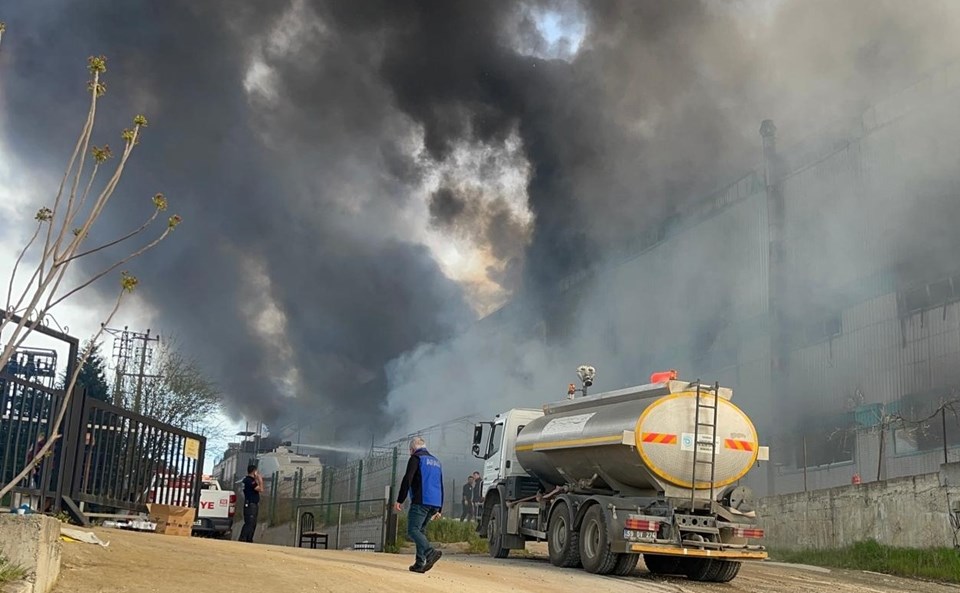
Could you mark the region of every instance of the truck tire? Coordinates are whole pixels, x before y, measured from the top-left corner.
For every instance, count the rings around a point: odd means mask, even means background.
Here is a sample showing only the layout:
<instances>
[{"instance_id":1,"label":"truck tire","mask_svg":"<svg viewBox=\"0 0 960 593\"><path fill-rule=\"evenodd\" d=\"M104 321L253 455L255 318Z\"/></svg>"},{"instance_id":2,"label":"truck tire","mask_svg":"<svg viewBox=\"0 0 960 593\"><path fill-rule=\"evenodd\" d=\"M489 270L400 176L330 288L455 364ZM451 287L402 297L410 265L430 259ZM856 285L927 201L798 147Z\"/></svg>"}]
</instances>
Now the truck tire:
<instances>
[{"instance_id":1,"label":"truck tire","mask_svg":"<svg viewBox=\"0 0 960 593\"><path fill-rule=\"evenodd\" d=\"M682 558L674 556L648 554L644 553L642 557L647 568L651 573L661 575L671 575L684 574L680 566Z\"/></svg>"},{"instance_id":2,"label":"truck tire","mask_svg":"<svg viewBox=\"0 0 960 593\"><path fill-rule=\"evenodd\" d=\"M741 567L741 562L731 561L714 561L721 566L712 582L725 583L732 581L737 575Z\"/></svg>"},{"instance_id":3,"label":"truck tire","mask_svg":"<svg viewBox=\"0 0 960 593\"><path fill-rule=\"evenodd\" d=\"M625 577L631 575L637 567L640 558L639 554L626 553L619 554L611 574L618 576Z\"/></svg>"},{"instance_id":4,"label":"truck tire","mask_svg":"<svg viewBox=\"0 0 960 593\"><path fill-rule=\"evenodd\" d=\"M609 542L608 529L602 509L599 505L595 504L587 510L583 519L580 530L579 544L581 561L584 569L591 573L605 575L612 571L618 558L618 554L611 552L609 548Z\"/></svg>"},{"instance_id":5,"label":"truck tire","mask_svg":"<svg viewBox=\"0 0 960 593\"><path fill-rule=\"evenodd\" d=\"M681 563L681 569L688 579L701 582L707 582L714 581L721 567L721 563L717 561L707 558L685 558Z\"/></svg>"},{"instance_id":6,"label":"truck tire","mask_svg":"<svg viewBox=\"0 0 960 593\"><path fill-rule=\"evenodd\" d=\"M550 562L556 567L578 567L581 563L579 544L579 532L573 528L570 520L568 507L566 503L561 502L555 506L548 525L547 540Z\"/></svg>"},{"instance_id":7,"label":"truck tire","mask_svg":"<svg viewBox=\"0 0 960 593\"><path fill-rule=\"evenodd\" d=\"M502 536L503 530L502 519L503 513L500 502L496 502L492 507L487 531L488 545L488 552L491 557L500 559L505 558L509 555L509 549L502 547Z\"/></svg>"}]
</instances>

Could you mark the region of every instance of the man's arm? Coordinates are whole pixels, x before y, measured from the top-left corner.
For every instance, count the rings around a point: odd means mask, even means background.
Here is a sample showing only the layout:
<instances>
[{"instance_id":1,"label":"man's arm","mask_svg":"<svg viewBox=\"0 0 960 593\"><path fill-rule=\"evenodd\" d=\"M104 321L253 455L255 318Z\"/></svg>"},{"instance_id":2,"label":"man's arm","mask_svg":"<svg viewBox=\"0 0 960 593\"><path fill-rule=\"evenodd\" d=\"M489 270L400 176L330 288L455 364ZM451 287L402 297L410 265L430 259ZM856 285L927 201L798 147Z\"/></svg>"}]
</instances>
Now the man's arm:
<instances>
[{"instance_id":1,"label":"man's arm","mask_svg":"<svg viewBox=\"0 0 960 593\"><path fill-rule=\"evenodd\" d=\"M262 474L257 470L255 474L255 480L256 482L254 488L256 492L262 492L264 488Z\"/></svg>"},{"instance_id":2,"label":"man's arm","mask_svg":"<svg viewBox=\"0 0 960 593\"><path fill-rule=\"evenodd\" d=\"M396 502L399 505L404 503L408 492L412 483L419 466L419 459L415 456L411 455L408 461L406 470L401 482Z\"/></svg>"}]
</instances>

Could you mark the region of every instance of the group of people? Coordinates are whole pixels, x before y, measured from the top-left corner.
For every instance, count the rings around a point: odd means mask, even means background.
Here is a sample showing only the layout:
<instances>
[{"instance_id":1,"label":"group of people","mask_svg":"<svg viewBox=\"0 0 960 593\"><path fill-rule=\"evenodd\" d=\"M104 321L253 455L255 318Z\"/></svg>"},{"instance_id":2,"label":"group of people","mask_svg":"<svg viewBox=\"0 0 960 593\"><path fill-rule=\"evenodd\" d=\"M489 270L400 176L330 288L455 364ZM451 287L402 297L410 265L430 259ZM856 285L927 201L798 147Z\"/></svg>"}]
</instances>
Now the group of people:
<instances>
[{"instance_id":1,"label":"group of people","mask_svg":"<svg viewBox=\"0 0 960 593\"><path fill-rule=\"evenodd\" d=\"M460 521L475 520L479 517L483 501L483 488L482 479L480 473L475 471L468 478L462 489L462 500L461 498L462 509Z\"/></svg>"},{"instance_id":2,"label":"group of people","mask_svg":"<svg viewBox=\"0 0 960 593\"><path fill-rule=\"evenodd\" d=\"M442 552L436 549L427 538L427 527L431 521L440 518L444 500L442 466L439 460L430 454L422 437L414 437L409 444L410 454L394 506L395 512L401 512L404 504L409 496L407 535L416 545L415 563L409 567L410 572L424 573L430 570L442 556ZM255 465L249 465L248 474L243 480L244 503L243 512L244 522L239 541L252 542L256 527L260 495L264 488L263 479ZM467 480L462 492L463 512L460 520L475 519L483 499L482 479L479 472L474 472Z\"/></svg>"}]
</instances>

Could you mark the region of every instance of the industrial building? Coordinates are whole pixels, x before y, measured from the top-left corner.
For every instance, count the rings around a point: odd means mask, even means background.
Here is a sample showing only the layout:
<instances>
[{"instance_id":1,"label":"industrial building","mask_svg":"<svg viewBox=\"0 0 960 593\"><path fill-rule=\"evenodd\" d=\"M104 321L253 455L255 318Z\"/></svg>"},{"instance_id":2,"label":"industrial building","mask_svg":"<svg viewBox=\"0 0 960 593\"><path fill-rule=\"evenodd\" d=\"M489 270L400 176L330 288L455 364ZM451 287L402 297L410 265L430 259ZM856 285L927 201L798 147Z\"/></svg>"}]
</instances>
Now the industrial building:
<instances>
[{"instance_id":1,"label":"industrial building","mask_svg":"<svg viewBox=\"0 0 960 593\"><path fill-rule=\"evenodd\" d=\"M735 401L756 421L762 442L771 448L771 460L750 484L760 494L783 493L937 471L940 462L960 460L960 404L960 231L960 119L957 115L960 66L952 65L866 110L857 118L831 125L807 138L777 131L774 121L758 121L757 167L714 194L680 204L676 218L642 231L615 256L568 278L556 290L549 306L534 310L521 298L481 321L473 330L508 340L537 336L550 346L582 335L585 326L601 338L596 359L579 361L597 365L603 387L603 373L643 383L651 371L677 367L682 377L715 380L735 390Z\"/></svg>"}]
</instances>

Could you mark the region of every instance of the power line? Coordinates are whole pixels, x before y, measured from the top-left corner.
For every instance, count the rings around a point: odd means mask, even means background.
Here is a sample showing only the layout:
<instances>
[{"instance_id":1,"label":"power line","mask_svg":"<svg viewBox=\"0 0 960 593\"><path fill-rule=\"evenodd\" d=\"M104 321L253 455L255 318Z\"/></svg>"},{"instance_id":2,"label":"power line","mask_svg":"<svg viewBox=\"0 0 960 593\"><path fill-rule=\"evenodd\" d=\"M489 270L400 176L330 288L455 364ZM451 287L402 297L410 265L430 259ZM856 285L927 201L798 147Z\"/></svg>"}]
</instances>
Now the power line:
<instances>
[{"instance_id":1,"label":"power line","mask_svg":"<svg viewBox=\"0 0 960 593\"><path fill-rule=\"evenodd\" d=\"M143 391L144 379L160 376L146 373L146 369L153 364L154 356L154 343L159 345L160 335L151 335L150 328L143 332L130 331L126 325L122 330L104 327L104 331L114 337L112 353L115 367L114 392L113 394L114 404L121 407L131 407L133 412L142 413L143 405Z\"/></svg>"}]
</instances>

